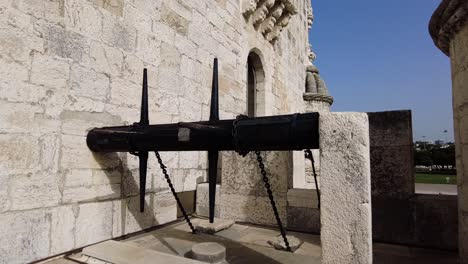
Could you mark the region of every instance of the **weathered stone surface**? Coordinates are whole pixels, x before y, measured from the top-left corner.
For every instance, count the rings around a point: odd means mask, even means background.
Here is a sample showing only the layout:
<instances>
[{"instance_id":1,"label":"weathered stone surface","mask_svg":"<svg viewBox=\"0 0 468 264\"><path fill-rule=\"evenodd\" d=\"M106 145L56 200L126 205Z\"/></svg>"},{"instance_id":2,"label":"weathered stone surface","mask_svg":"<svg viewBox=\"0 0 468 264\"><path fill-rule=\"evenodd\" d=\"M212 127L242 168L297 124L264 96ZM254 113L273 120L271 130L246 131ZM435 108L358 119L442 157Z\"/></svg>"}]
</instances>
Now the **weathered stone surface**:
<instances>
[{"instance_id":1,"label":"weathered stone surface","mask_svg":"<svg viewBox=\"0 0 468 264\"><path fill-rule=\"evenodd\" d=\"M443 52L451 57L452 89L455 138L456 148L456 160L458 193L459 249L460 263L468 263L468 227L467 223L468 207L468 188L467 171L468 149L467 144L468 140L467 125L468 108L466 103L468 99L466 88L468 73L466 66L468 62L467 57L468 51L467 46L468 40L467 11L464 5L463 1L450 0L444 0L440 5L432 17L430 27L431 35L435 43Z\"/></svg>"},{"instance_id":2,"label":"weathered stone surface","mask_svg":"<svg viewBox=\"0 0 468 264\"><path fill-rule=\"evenodd\" d=\"M83 204L79 205L78 215L76 219L76 226L75 235L76 247L80 247L91 244L108 239L112 236L112 221L113 219L112 202L102 202L98 203L93 203Z\"/></svg>"},{"instance_id":3,"label":"weathered stone surface","mask_svg":"<svg viewBox=\"0 0 468 264\"><path fill-rule=\"evenodd\" d=\"M122 23L121 21L114 19L114 17L107 17L107 15L103 21L103 26L102 37L105 42L115 47L120 48L126 51L131 52L135 50L137 33L134 27L130 25Z\"/></svg>"},{"instance_id":4,"label":"weathered stone surface","mask_svg":"<svg viewBox=\"0 0 468 264\"><path fill-rule=\"evenodd\" d=\"M318 208L318 201L317 194L315 189L289 189L287 195L288 207L292 207L313 208Z\"/></svg>"},{"instance_id":5,"label":"weathered stone surface","mask_svg":"<svg viewBox=\"0 0 468 264\"><path fill-rule=\"evenodd\" d=\"M36 137L44 133L57 133L60 129L60 122L44 114L44 111L42 107L38 105L32 105L25 103L12 103L3 101L0 105L0 122L1 120L0 131L3 133L8 134L12 133L12 135L19 133L24 135L31 134L31 136Z\"/></svg>"},{"instance_id":6,"label":"weathered stone surface","mask_svg":"<svg viewBox=\"0 0 468 264\"><path fill-rule=\"evenodd\" d=\"M0 175L0 199L3 201L0 205L0 213L3 212L8 211L10 207L10 200L8 191L9 187L9 176L7 175Z\"/></svg>"},{"instance_id":7,"label":"weathered stone surface","mask_svg":"<svg viewBox=\"0 0 468 264\"><path fill-rule=\"evenodd\" d=\"M369 117L369 127L371 150L371 155L372 195L400 198L408 198L414 194L413 155L413 132L411 122L411 111L391 111L385 112L368 113Z\"/></svg>"},{"instance_id":8,"label":"weathered stone surface","mask_svg":"<svg viewBox=\"0 0 468 264\"><path fill-rule=\"evenodd\" d=\"M82 60L84 55L89 52L89 48L87 43L84 37L76 33L67 31L60 27L53 26L48 28L47 37L47 48L50 53L58 56L64 58L69 58L79 62L83 61Z\"/></svg>"},{"instance_id":9,"label":"weathered stone surface","mask_svg":"<svg viewBox=\"0 0 468 264\"><path fill-rule=\"evenodd\" d=\"M372 203L373 231L373 238L380 241L391 243L398 243L416 245L422 247L426 247L437 248L445 250L455 250L458 246L457 235L458 237L457 200L455 196L417 194L411 199L403 199L399 198L372 196Z\"/></svg>"},{"instance_id":10,"label":"weathered stone surface","mask_svg":"<svg viewBox=\"0 0 468 264\"><path fill-rule=\"evenodd\" d=\"M298 15L288 26L289 33L273 47L240 17L240 6L232 1L218 1L88 0L51 0L43 1L0 1L0 200L0 218L20 213L19 220L0 221L10 226L13 221L23 230L13 230L5 237L13 243L0 245L2 252L9 252L7 263L26 263L134 231L175 220L177 216L176 204L153 156L149 165L147 185L147 214L133 213L138 207L138 159L126 153L93 153L86 147L86 133L92 128L112 125L131 124L139 119L142 70L148 68L151 124L208 119L213 57L220 57L220 97L222 118L233 118L244 111L246 106L246 59L253 46L261 59L258 70L264 73L258 87L258 115L280 114L292 111L302 112L303 81L305 76L303 63L307 60L307 31L304 18ZM231 165L228 159L225 172L220 171L220 179L226 188L225 202L241 201L238 207L229 205L225 214L254 223L276 225L258 170L236 171L248 162L242 159ZM206 180L207 158L204 152L162 154L177 190L189 192L192 197L198 183ZM282 219L286 220L286 194L292 166L289 153L269 153L264 157ZM256 169L255 160L250 156L247 167ZM44 223L38 220L39 215L47 215ZM222 203L217 209L217 216L221 216ZM218 192L218 201L224 200Z\"/></svg>"},{"instance_id":11,"label":"weathered stone surface","mask_svg":"<svg viewBox=\"0 0 468 264\"><path fill-rule=\"evenodd\" d=\"M167 263L194 264L201 264L205 262L202 262L174 255L146 249L129 244L111 240L105 242L85 248L82 254L112 263L133 264Z\"/></svg>"},{"instance_id":12,"label":"weathered stone surface","mask_svg":"<svg viewBox=\"0 0 468 264\"><path fill-rule=\"evenodd\" d=\"M183 17L177 13L172 10L171 8L164 3L162 6L161 11L161 20L165 23L170 27L180 34L185 35L187 35L188 29L188 21Z\"/></svg>"},{"instance_id":13,"label":"weathered stone surface","mask_svg":"<svg viewBox=\"0 0 468 264\"><path fill-rule=\"evenodd\" d=\"M231 194L223 193L222 188L221 189L221 194L219 197L221 210L220 213L220 217L226 219L231 219L236 221L260 224L271 226L276 226L276 222L271 205L270 201L268 197L248 195L239 193L237 194ZM286 215L287 211L286 204L286 195L282 196L275 192L275 200L282 222L286 224ZM236 200L236 203L231 202Z\"/></svg>"},{"instance_id":14,"label":"weathered stone surface","mask_svg":"<svg viewBox=\"0 0 468 264\"><path fill-rule=\"evenodd\" d=\"M70 79L71 83L71 89L72 93L76 95L100 100L104 100L108 96L110 79L106 75L98 73L90 69L85 68L77 64L73 64L71 68L71 75Z\"/></svg>"},{"instance_id":15,"label":"weathered stone surface","mask_svg":"<svg viewBox=\"0 0 468 264\"><path fill-rule=\"evenodd\" d=\"M102 34L102 30L103 20L101 12L94 6L90 2L86 1L76 0L65 1L64 10L65 10L64 23L66 27L80 34L88 37L92 39L100 39Z\"/></svg>"},{"instance_id":16,"label":"weathered stone surface","mask_svg":"<svg viewBox=\"0 0 468 264\"><path fill-rule=\"evenodd\" d=\"M214 223L211 223L207 220L203 220L201 219L195 223L195 228L199 231L203 233L213 234L219 231L226 229L230 227L234 224L234 221L232 220L218 218L214 218Z\"/></svg>"},{"instance_id":17,"label":"weathered stone surface","mask_svg":"<svg viewBox=\"0 0 468 264\"><path fill-rule=\"evenodd\" d=\"M283 238L281 235L279 235L272 239L267 242L274 247L274 248L279 250L283 250L287 251L287 248ZM301 246L303 242L301 240L294 236L287 236L288 242L292 252L294 252Z\"/></svg>"},{"instance_id":18,"label":"weathered stone surface","mask_svg":"<svg viewBox=\"0 0 468 264\"><path fill-rule=\"evenodd\" d=\"M61 194L59 188L59 178L57 174L51 173L30 173L26 174L13 175L10 179L11 201L11 210L21 210L46 207L58 205L61 199Z\"/></svg>"},{"instance_id":19,"label":"weathered stone surface","mask_svg":"<svg viewBox=\"0 0 468 264\"><path fill-rule=\"evenodd\" d=\"M207 183L198 183L200 184L197 184L196 194L197 192L196 199L196 211L197 215L207 217L209 216L209 184ZM215 217L220 217L220 192L220 186L218 183L216 186L216 191L215 212Z\"/></svg>"},{"instance_id":20,"label":"weathered stone surface","mask_svg":"<svg viewBox=\"0 0 468 264\"><path fill-rule=\"evenodd\" d=\"M123 63L123 55L121 51L116 48L106 45L96 41L92 41L90 47L89 55L90 57L90 61L89 63L94 70L113 76L120 76L122 71Z\"/></svg>"},{"instance_id":21,"label":"weathered stone surface","mask_svg":"<svg viewBox=\"0 0 468 264\"><path fill-rule=\"evenodd\" d=\"M104 9L117 16L122 16L123 12L124 5L124 1L122 0L93 0L93 3L98 6Z\"/></svg>"},{"instance_id":22,"label":"weathered stone surface","mask_svg":"<svg viewBox=\"0 0 468 264\"><path fill-rule=\"evenodd\" d=\"M320 233L320 210L312 208L294 207L289 207L288 205L287 212L287 228L291 230L312 233Z\"/></svg>"},{"instance_id":23,"label":"weathered stone surface","mask_svg":"<svg viewBox=\"0 0 468 264\"><path fill-rule=\"evenodd\" d=\"M131 233L157 225L161 225L177 219L177 205L171 193L159 193L155 195L151 193L146 195L145 204L145 212L141 213L139 210L139 197L137 196L121 200L114 201L113 208L113 236L116 237Z\"/></svg>"},{"instance_id":24,"label":"weathered stone surface","mask_svg":"<svg viewBox=\"0 0 468 264\"><path fill-rule=\"evenodd\" d=\"M110 126L117 125L121 123L121 119L117 116L106 113L95 113L76 111L63 111L60 116L62 123L62 133L68 135L86 136L91 127ZM90 127L86 127L89 125Z\"/></svg>"},{"instance_id":25,"label":"weathered stone surface","mask_svg":"<svg viewBox=\"0 0 468 264\"><path fill-rule=\"evenodd\" d=\"M50 218L45 210L30 210L32 211L16 212L9 212L0 214L0 235L2 239L2 243L0 243L0 254L2 263L17 264L25 263L31 260L36 260L47 257L49 254L50 243L49 239L50 229Z\"/></svg>"},{"instance_id":26,"label":"weathered stone surface","mask_svg":"<svg viewBox=\"0 0 468 264\"><path fill-rule=\"evenodd\" d=\"M20 63L25 64L29 63L29 54L30 50L34 50L39 52L43 52L44 47L43 46L44 40L33 35L26 32L28 29L20 30L22 29L16 29L0 28L0 49L2 52L2 59L6 61L12 62L16 62ZM17 23L23 23L21 20L21 14L13 13L10 14L8 23L14 24ZM30 27L31 25L27 23L26 27ZM7 14L3 14L3 16L7 17ZM18 71L15 75L19 75ZM29 18L28 16L25 17Z\"/></svg>"},{"instance_id":27,"label":"weathered stone surface","mask_svg":"<svg viewBox=\"0 0 468 264\"><path fill-rule=\"evenodd\" d=\"M75 247L75 212L73 206L62 206L51 209L51 223L50 254L53 255L61 253L69 250Z\"/></svg>"},{"instance_id":28,"label":"weathered stone surface","mask_svg":"<svg viewBox=\"0 0 468 264\"><path fill-rule=\"evenodd\" d=\"M321 113L319 123L321 158L321 227L322 263L372 263L372 240L371 207L370 160L369 153L370 146L369 139L369 126L367 114L363 113Z\"/></svg>"},{"instance_id":29,"label":"weathered stone surface","mask_svg":"<svg viewBox=\"0 0 468 264\"><path fill-rule=\"evenodd\" d=\"M225 261L226 253L226 248L222 245L218 243L212 242L206 242L202 243L199 243L192 246L192 255L193 259L209 263L219 263L223 261Z\"/></svg>"},{"instance_id":30,"label":"weathered stone surface","mask_svg":"<svg viewBox=\"0 0 468 264\"><path fill-rule=\"evenodd\" d=\"M40 159L39 155L40 151L38 143L38 139L32 136L24 136L5 134L0 134L0 175L5 174L27 173L32 171L39 166Z\"/></svg>"},{"instance_id":31,"label":"weathered stone surface","mask_svg":"<svg viewBox=\"0 0 468 264\"><path fill-rule=\"evenodd\" d=\"M38 53L35 53L32 61L31 78L31 82L35 84L47 86L53 88L63 88L66 84L69 77L70 69L68 62L51 57L42 55Z\"/></svg>"}]
</instances>

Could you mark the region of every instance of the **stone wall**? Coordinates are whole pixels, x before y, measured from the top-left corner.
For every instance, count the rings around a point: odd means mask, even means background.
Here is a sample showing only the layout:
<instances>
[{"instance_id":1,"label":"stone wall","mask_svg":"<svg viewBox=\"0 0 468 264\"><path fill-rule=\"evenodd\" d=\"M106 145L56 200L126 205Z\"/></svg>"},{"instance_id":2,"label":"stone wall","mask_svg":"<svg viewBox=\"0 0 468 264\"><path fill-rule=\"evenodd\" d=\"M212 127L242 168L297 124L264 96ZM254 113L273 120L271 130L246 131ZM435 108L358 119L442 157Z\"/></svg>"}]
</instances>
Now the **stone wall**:
<instances>
[{"instance_id":1,"label":"stone wall","mask_svg":"<svg viewBox=\"0 0 468 264\"><path fill-rule=\"evenodd\" d=\"M407 198L413 195L415 186L413 156L413 143L412 116L410 110L403 110L399 111L392 111L368 113L369 117L371 149L371 164L372 186L372 195L382 197Z\"/></svg>"},{"instance_id":2,"label":"stone wall","mask_svg":"<svg viewBox=\"0 0 468 264\"><path fill-rule=\"evenodd\" d=\"M458 226L457 211L457 196L415 194L414 189L412 131L411 112L406 110L396 111L368 113L369 118L372 206L372 235L374 240L383 242L453 250L457 249ZM315 190L289 190L288 195L288 229L316 233L320 233L320 211L317 207L316 195Z\"/></svg>"},{"instance_id":3,"label":"stone wall","mask_svg":"<svg viewBox=\"0 0 468 264\"><path fill-rule=\"evenodd\" d=\"M468 192L467 159L468 123L467 119L468 115L467 99L468 57L468 51L467 47L468 39L468 11L465 0L442 0L439 6L432 16L429 25L429 31L433 40L435 45L444 53L449 56L451 61L453 110L454 118L454 128L456 152L457 181L458 189L458 238L460 262L462 264L468 263Z\"/></svg>"},{"instance_id":4,"label":"stone wall","mask_svg":"<svg viewBox=\"0 0 468 264\"><path fill-rule=\"evenodd\" d=\"M138 213L138 160L133 156L125 153L93 154L86 148L85 135L93 127L134 123L139 119L139 106L143 67L148 68L151 123L208 120L213 57L220 59L220 102L221 118L231 118L246 111L246 65L248 53L253 49L261 56L265 73L264 88L259 99L264 104L258 115L302 112L302 96L305 79L305 62L307 58L307 0L293 1L298 10L272 45L242 14L240 0L173 0L165 1L143 0L51 0L42 1L3 0L0 4L0 200L0 263L22 263L32 261L170 221L176 219L176 206L154 158L150 157L145 214ZM190 191L206 178L206 152L168 152L162 154L178 191ZM284 165L289 154L269 154L268 163ZM247 171L241 176L236 170L235 177L249 178L254 172ZM279 181L286 176L279 171L274 177ZM281 190L288 191L280 184L275 184ZM245 195L231 191L232 195Z\"/></svg>"},{"instance_id":5,"label":"stone wall","mask_svg":"<svg viewBox=\"0 0 468 264\"><path fill-rule=\"evenodd\" d=\"M452 64L453 100L454 126L455 132L456 156L458 195L459 197L458 202L459 228L460 230L459 235L461 263L465 264L468 263L468 167L467 163L468 151L468 107L466 103L468 70L466 66L468 63L468 51L467 47L468 39L468 23L456 36L450 46L451 66Z\"/></svg>"}]
</instances>

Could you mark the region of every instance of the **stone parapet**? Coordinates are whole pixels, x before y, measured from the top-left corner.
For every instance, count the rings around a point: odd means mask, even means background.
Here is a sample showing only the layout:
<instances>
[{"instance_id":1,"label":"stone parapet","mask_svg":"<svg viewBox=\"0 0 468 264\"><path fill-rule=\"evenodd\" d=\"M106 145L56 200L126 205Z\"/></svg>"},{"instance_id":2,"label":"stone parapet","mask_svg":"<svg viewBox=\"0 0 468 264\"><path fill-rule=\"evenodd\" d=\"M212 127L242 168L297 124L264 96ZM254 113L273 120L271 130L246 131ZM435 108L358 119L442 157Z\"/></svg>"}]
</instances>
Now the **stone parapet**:
<instances>
[{"instance_id":1,"label":"stone parapet","mask_svg":"<svg viewBox=\"0 0 468 264\"><path fill-rule=\"evenodd\" d=\"M450 43L453 38L460 30L464 26L468 20L468 2L465 0L443 0L442 2L432 16L429 26L429 30L430 34L433 39L436 46L440 49L448 56L450 52L449 49Z\"/></svg>"},{"instance_id":2,"label":"stone parapet","mask_svg":"<svg viewBox=\"0 0 468 264\"><path fill-rule=\"evenodd\" d=\"M367 113L324 113L320 115L319 129L320 133L321 165L321 208L320 212L321 228L322 263L353 263L368 264L372 263L371 185L370 168L370 156L369 125Z\"/></svg>"}]
</instances>

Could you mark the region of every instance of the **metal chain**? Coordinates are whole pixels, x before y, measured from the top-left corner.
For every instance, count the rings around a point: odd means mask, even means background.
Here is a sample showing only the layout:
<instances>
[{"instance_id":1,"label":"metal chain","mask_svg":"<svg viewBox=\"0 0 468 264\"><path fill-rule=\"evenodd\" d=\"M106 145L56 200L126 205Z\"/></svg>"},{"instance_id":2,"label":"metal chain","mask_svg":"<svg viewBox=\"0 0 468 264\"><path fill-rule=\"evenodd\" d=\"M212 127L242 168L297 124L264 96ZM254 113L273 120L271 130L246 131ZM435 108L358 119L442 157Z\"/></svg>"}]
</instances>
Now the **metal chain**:
<instances>
[{"instance_id":1,"label":"metal chain","mask_svg":"<svg viewBox=\"0 0 468 264\"><path fill-rule=\"evenodd\" d=\"M307 150L304 150L305 154L305 158L306 158L310 160L312 164L312 168L316 190L318 205L318 209L320 209L320 191L318 185L317 176L316 172L314 159L312 153L313 152L309 149L305 149Z\"/></svg>"},{"instance_id":2,"label":"metal chain","mask_svg":"<svg viewBox=\"0 0 468 264\"><path fill-rule=\"evenodd\" d=\"M282 222L279 216L278 210L276 206L271 188L265 167L260 151L255 151L255 152L259 166L268 195L277 223L280 229L280 232L284 240L287 251L292 252L292 251L287 238L286 233L283 227Z\"/></svg>"},{"instance_id":3,"label":"metal chain","mask_svg":"<svg viewBox=\"0 0 468 264\"><path fill-rule=\"evenodd\" d=\"M167 182L172 193L177 203L177 204L183 215L193 234L196 234L196 230L190 220L174 188L166 169L167 167L163 164L162 160L158 151L155 151L155 154L161 169Z\"/></svg>"}]
</instances>

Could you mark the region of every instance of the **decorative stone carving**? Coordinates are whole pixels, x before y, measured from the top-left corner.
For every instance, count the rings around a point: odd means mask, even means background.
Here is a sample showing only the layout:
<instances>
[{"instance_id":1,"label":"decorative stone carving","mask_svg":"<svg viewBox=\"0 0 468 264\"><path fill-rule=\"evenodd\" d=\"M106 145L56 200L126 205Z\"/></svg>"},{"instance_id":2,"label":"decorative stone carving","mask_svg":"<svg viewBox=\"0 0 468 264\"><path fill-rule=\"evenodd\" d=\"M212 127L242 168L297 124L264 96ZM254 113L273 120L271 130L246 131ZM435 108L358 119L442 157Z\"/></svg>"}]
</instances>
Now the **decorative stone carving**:
<instances>
[{"instance_id":1,"label":"decorative stone carving","mask_svg":"<svg viewBox=\"0 0 468 264\"><path fill-rule=\"evenodd\" d=\"M311 63L313 63L316 59L316 55L312 48L312 47L309 43L308 50L308 57Z\"/></svg>"},{"instance_id":2,"label":"decorative stone carving","mask_svg":"<svg viewBox=\"0 0 468 264\"><path fill-rule=\"evenodd\" d=\"M257 8L253 16L253 22L254 26L258 26L266 19L270 9L272 8L275 3L275 0L267 0L263 2Z\"/></svg>"},{"instance_id":3,"label":"decorative stone carving","mask_svg":"<svg viewBox=\"0 0 468 264\"><path fill-rule=\"evenodd\" d=\"M318 68L313 65L308 65L306 69L306 93L315 93L323 95L328 95L328 90L325 83L320 76L319 73Z\"/></svg>"},{"instance_id":4,"label":"decorative stone carving","mask_svg":"<svg viewBox=\"0 0 468 264\"><path fill-rule=\"evenodd\" d=\"M275 27L275 25L282 14L285 7L286 6L282 3L278 3L280 4L277 4L271 9L269 17L263 21L259 28L261 33L265 35L266 34L270 32L272 32Z\"/></svg>"},{"instance_id":5,"label":"decorative stone carving","mask_svg":"<svg viewBox=\"0 0 468 264\"><path fill-rule=\"evenodd\" d=\"M306 90L303 96L304 101L317 102L324 102L328 104L328 108L333 102L333 97L328 95L328 89L325 83L319 74L319 71L316 66L312 65L306 66Z\"/></svg>"},{"instance_id":6,"label":"decorative stone carving","mask_svg":"<svg viewBox=\"0 0 468 264\"><path fill-rule=\"evenodd\" d=\"M315 66L311 65L306 67L306 92L309 93L318 93L317 87L317 83L314 76L314 71L316 68Z\"/></svg>"},{"instance_id":7,"label":"decorative stone carving","mask_svg":"<svg viewBox=\"0 0 468 264\"><path fill-rule=\"evenodd\" d=\"M284 27L288 25L290 18L297 13L297 7L292 2L292 0L266 0L262 1L256 0L244 0L243 5L244 5L243 14L247 19L251 17L252 25L264 35L267 40L273 43L277 40Z\"/></svg>"},{"instance_id":8,"label":"decorative stone carving","mask_svg":"<svg viewBox=\"0 0 468 264\"><path fill-rule=\"evenodd\" d=\"M312 26L314 21L313 9L311 4L309 1L309 6L307 10L307 15L308 27L310 30Z\"/></svg>"},{"instance_id":9,"label":"decorative stone carving","mask_svg":"<svg viewBox=\"0 0 468 264\"><path fill-rule=\"evenodd\" d=\"M256 10L257 6L259 0L244 0L243 3L243 8L244 6L243 12L244 16L250 16Z\"/></svg>"}]
</instances>

